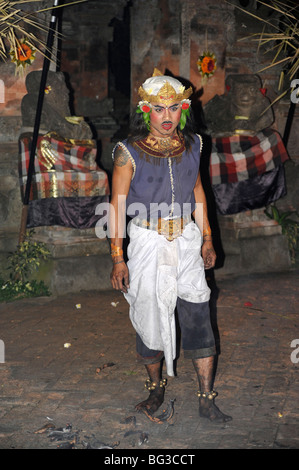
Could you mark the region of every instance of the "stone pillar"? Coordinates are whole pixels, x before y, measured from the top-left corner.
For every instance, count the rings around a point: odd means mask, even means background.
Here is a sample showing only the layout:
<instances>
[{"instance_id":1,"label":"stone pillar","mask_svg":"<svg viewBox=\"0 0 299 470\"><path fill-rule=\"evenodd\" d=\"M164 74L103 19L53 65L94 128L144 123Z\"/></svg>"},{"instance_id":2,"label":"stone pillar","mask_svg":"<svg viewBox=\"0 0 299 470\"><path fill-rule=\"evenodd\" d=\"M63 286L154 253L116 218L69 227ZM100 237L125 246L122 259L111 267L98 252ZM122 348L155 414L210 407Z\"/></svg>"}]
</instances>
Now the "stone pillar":
<instances>
[{"instance_id":1,"label":"stone pillar","mask_svg":"<svg viewBox=\"0 0 299 470\"><path fill-rule=\"evenodd\" d=\"M25 77L16 75L15 72L15 66L7 57L7 62L0 62L1 89L0 98L0 276L7 278L6 263L8 253L15 250L18 243L19 230L20 226L21 218L22 205L18 172L18 136L22 123L21 112L20 108L21 100L26 92L25 83ZM38 68L41 64L41 59L38 57L31 67Z\"/></svg>"},{"instance_id":2,"label":"stone pillar","mask_svg":"<svg viewBox=\"0 0 299 470\"><path fill-rule=\"evenodd\" d=\"M18 146L16 142L0 143L0 231L0 277L7 278L6 264L6 260L8 253L15 250L18 242L18 237L21 219L22 206L19 182L18 173Z\"/></svg>"},{"instance_id":3,"label":"stone pillar","mask_svg":"<svg viewBox=\"0 0 299 470\"><path fill-rule=\"evenodd\" d=\"M181 17L181 51L179 67L180 76L190 80L190 23L191 19L190 12L190 8L188 2L184 2L182 6Z\"/></svg>"}]
</instances>

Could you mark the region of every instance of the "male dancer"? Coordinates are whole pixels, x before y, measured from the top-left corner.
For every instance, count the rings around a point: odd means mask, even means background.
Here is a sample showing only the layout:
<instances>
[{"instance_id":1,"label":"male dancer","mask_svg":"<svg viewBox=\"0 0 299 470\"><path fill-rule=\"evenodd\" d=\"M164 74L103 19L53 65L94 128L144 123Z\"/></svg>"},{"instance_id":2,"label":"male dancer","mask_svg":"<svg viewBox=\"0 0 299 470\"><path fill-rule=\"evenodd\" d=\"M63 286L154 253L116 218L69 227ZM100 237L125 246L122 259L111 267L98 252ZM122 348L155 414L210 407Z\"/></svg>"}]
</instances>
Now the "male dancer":
<instances>
[{"instance_id":1,"label":"male dancer","mask_svg":"<svg viewBox=\"0 0 299 470\"><path fill-rule=\"evenodd\" d=\"M147 79L139 89L140 101L137 108L130 135L126 140L117 144L113 152L114 166L113 170L110 226L113 266L111 281L113 287L123 292L130 306L130 319L137 333L136 337L137 355L145 366L149 377L146 384L150 393L148 398L137 405L135 409L153 414L163 402L166 381L162 379L161 362L164 356L168 375L173 376L173 363L176 353L175 322L174 312L177 308L182 337L182 344L185 356L192 360L198 379L199 415L212 421L223 422L231 420L230 416L223 414L215 404L216 393L213 389L214 360L216 353L214 337L210 322L209 302L210 292L205 279L205 270L213 267L216 259L208 217L206 200L199 171L202 139L193 132L190 110L192 88L187 89L176 79L163 75L155 69L153 77ZM132 217L129 228L128 264L124 262L122 244L127 214Z\"/></svg>"}]
</instances>

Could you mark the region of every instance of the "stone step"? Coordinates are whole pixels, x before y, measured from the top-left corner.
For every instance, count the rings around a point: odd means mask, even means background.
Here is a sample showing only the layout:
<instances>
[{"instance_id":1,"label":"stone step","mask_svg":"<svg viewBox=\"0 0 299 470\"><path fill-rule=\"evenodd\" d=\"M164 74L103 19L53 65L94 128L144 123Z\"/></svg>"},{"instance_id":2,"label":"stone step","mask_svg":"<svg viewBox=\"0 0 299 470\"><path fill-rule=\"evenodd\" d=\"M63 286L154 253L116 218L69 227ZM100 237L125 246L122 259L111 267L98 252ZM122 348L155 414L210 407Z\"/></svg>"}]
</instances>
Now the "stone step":
<instances>
[{"instance_id":1,"label":"stone step","mask_svg":"<svg viewBox=\"0 0 299 470\"><path fill-rule=\"evenodd\" d=\"M110 278L110 274L112 267L112 262L109 254L77 256L62 258L54 258L42 263L38 272L33 278L44 281L53 295L63 295L69 293L76 293L82 291L91 291L96 290L101 291L111 289Z\"/></svg>"},{"instance_id":2,"label":"stone step","mask_svg":"<svg viewBox=\"0 0 299 470\"><path fill-rule=\"evenodd\" d=\"M40 281L44 281L53 295L59 295L81 291L100 290L111 289L110 278L110 274L112 267L109 244L106 238L97 238L94 229L79 230L62 227L50 226L52 227L35 227L32 239L34 241L45 243L50 252L50 257L47 261L42 261L38 271L32 274L32 278ZM6 278L7 274L6 270L8 253L14 251L18 243L18 233L14 232L9 234L5 233L0 239L0 259L1 263L0 276Z\"/></svg>"}]
</instances>

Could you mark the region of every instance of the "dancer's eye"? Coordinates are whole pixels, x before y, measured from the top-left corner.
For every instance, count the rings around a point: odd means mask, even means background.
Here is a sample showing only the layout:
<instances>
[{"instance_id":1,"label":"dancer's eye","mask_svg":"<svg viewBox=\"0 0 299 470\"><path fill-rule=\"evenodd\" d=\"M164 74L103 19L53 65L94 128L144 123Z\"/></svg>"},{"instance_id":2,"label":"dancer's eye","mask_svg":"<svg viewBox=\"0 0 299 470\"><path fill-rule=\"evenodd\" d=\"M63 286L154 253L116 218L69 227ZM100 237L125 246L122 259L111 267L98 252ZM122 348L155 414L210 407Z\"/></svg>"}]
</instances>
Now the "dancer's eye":
<instances>
[{"instance_id":1,"label":"dancer's eye","mask_svg":"<svg viewBox=\"0 0 299 470\"><path fill-rule=\"evenodd\" d=\"M158 113L160 113L166 109L162 107L154 107L154 110Z\"/></svg>"}]
</instances>

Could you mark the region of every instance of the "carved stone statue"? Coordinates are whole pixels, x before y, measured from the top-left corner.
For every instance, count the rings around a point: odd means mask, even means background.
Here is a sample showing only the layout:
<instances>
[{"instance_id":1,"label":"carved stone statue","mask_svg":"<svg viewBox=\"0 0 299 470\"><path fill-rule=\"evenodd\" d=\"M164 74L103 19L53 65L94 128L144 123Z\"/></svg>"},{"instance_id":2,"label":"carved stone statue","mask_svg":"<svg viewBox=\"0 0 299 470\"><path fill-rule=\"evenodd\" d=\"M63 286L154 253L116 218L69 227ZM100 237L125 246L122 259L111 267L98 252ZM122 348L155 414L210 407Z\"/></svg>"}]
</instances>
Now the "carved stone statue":
<instances>
[{"instance_id":1,"label":"carved stone statue","mask_svg":"<svg viewBox=\"0 0 299 470\"><path fill-rule=\"evenodd\" d=\"M92 133L89 126L82 117L71 116L69 104L69 91L66 85L64 74L60 72L49 71L47 78L39 132L41 134L45 134L49 132L55 132L65 139L74 139L83 140L92 138ZM22 119L23 126L20 133L29 132L33 132L35 120L42 71L33 71L27 75L26 80L27 95L23 97L21 105Z\"/></svg>"},{"instance_id":2,"label":"carved stone statue","mask_svg":"<svg viewBox=\"0 0 299 470\"><path fill-rule=\"evenodd\" d=\"M226 82L227 93L221 96L217 95L208 102L204 107L204 111L207 128L208 133L215 137L221 137L239 134L246 135L254 135L258 132L272 125L274 118L272 108L270 107L270 101L265 95L265 90L261 88L262 86L259 76L254 74L241 74L237 75L228 75Z\"/></svg>"}]
</instances>

